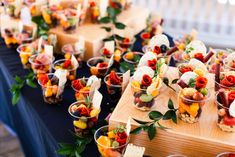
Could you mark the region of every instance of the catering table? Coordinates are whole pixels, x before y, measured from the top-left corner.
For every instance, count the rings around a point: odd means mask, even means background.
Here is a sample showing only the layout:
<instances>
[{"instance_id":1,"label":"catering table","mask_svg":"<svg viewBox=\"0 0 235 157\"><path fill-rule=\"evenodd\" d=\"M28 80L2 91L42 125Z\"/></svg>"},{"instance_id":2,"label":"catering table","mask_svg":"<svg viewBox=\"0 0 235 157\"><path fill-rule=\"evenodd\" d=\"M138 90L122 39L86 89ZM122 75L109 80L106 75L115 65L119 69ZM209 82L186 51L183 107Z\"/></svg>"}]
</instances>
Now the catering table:
<instances>
[{"instance_id":1,"label":"catering table","mask_svg":"<svg viewBox=\"0 0 235 157\"><path fill-rule=\"evenodd\" d=\"M44 103L41 88L38 84L36 89L27 86L23 87L22 94L20 100L16 106L11 105L11 94L9 90L14 81L14 75L23 76L29 71L23 69L18 54L15 49L11 49L7 48L3 40L0 38L0 92L0 120L6 124L17 133L26 157L56 157L60 156L56 152L59 142L68 143L73 143L73 137L69 130L73 130L72 119L68 112L68 106L75 101L74 93L71 87L66 87L64 93L63 101L58 105L51 105ZM100 91L104 95L101 107L102 109L99 119L104 119L111 111L111 110L116 104L109 102L105 85L103 82ZM86 148L83 154L84 157L98 157L99 155L98 151L94 142L91 142ZM83 68L78 70L78 77L89 76L89 70L86 64L83 64ZM138 35L133 51L141 51L141 41ZM169 39L172 46L173 43L172 39L170 36Z\"/></svg>"}]
</instances>

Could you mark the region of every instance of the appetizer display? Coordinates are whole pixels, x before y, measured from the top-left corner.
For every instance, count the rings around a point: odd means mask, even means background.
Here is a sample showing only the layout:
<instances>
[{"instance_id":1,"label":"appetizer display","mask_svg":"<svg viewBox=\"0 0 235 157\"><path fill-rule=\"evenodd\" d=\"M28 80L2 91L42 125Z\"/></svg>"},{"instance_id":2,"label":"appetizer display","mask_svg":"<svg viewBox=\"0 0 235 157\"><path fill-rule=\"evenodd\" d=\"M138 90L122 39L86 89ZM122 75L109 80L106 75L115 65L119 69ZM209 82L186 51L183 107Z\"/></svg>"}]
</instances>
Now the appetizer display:
<instances>
[{"instance_id":1,"label":"appetizer display","mask_svg":"<svg viewBox=\"0 0 235 157\"><path fill-rule=\"evenodd\" d=\"M125 126L120 125L112 129L109 128L109 126L104 126L100 128L95 132L94 137L99 151L102 157L118 157L122 155L129 141L129 133L127 133L127 130Z\"/></svg>"},{"instance_id":2,"label":"appetizer display","mask_svg":"<svg viewBox=\"0 0 235 157\"><path fill-rule=\"evenodd\" d=\"M21 61L22 65L23 63L23 68L26 69L30 69L31 67L31 63L30 65L29 58L34 54L34 50L30 44L24 44L20 45L17 49L17 53L18 51Z\"/></svg>"},{"instance_id":3,"label":"appetizer display","mask_svg":"<svg viewBox=\"0 0 235 157\"><path fill-rule=\"evenodd\" d=\"M40 53L42 54L38 54L32 55L29 59L30 64L31 62L31 67L36 75L41 74L50 73L52 69L52 65L54 58L52 58L46 54L44 53Z\"/></svg>"},{"instance_id":4,"label":"appetizer display","mask_svg":"<svg viewBox=\"0 0 235 157\"><path fill-rule=\"evenodd\" d=\"M144 111L149 111L154 104L154 98L155 98L159 95L159 91L162 84L162 81L159 76L160 75L154 76L154 70L147 66L141 66L143 67L139 67L134 74L131 81L131 86L132 92L134 96L134 104L137 109Z\"/></svg>"},{"instance_id":5,"label":"appetizer display","mask_svg":"<svg viewBox=\"0 0 235 157\"><path fill-rule=\"evenodd\" d=\"M75 43L76 44L67 44L62 47L62 51L64 54L65 59L67 59L67 60L71 59L72 55L74 55L74 56L77 60L79 64L79 68L83 67L82 66L82 63L84 58L84 54L85 50L84 47L80 47L79 44Z\"/></svg>"},{"instance_id":6,"label":"appetizer display","mask_svg":"<svg viewBox=\"0 0 235 157\"><path fill-rule=\"evenodd\" d=\"M75 132L78 136L82 137L86 137L86 136L91 134L91 131L95 126L98 120L99 112L100 114L100 109L96 108L93 107L92 103L84 101L77 101L70 105L68 109L69 114L73 117L73 123Z\"/></svg>"},{"instance_id":7,"label":"appetizer display","mask_svg":"<svg viewBox=\"0 0 235 157\"><path fill-rule=\"evenodd\" d=\"M77 69L79 66L79 65L77 61L73 55L71 58L72 59L61 59L54 62L53 67L55 70L60 69L66 70L67 72L67 80L71 81L75 80L77 73Z\"/></svg>"},{"instance_id":8,"label":"appetizer display","mask_svg":"<svg viewBox=\"0 0 235 157\"><path fill-rule=\"evenodd\" d=\"M202 111L202 107L203 107L210 96L210 93L206 87L208 82L207 78L199 75L197 73L193 72L185 72L180 78L178 82L178 84L181 88L178 95L178 102L179 106L178 110L179 114L179 118L183 121L187 123L193 123L197 122L200 117Z\"/></svg>"},{"instance_id":9,"label":"appetizer display","mask_svg":"<svg viewBox=\"0 0 235 157\"><path fill-rule=\"evenodd\" d=\"M190 71L193 72L194 72L200 76L204 76L207 72L207 68L205 64L200 61L196 59L192 58L188 63L183 63L178 65L179 75L179 76L183 76L181 75L183 74Z\"/></svg>"},{"instance_id":10,"label":"appetizer display","mask_svg":"<svg viewBox=\"0 0 235 157\"><path fill-rule=\"evenodd\" d=\"M235 132L235 96L235 90L229 91L220 90L216 95L216 102L218 109L218 119L217 124L221 130L228 132Z\"/></svg>"},{"instance_id":11,"label":"appetizer display","mask_svg":"<svg viewBox=\"0 0 235 157\"><path fill-rule=\"evenodd\" d=\"M60 81L61 78L52 73L48 73L50 74L40 74L38 77L38 82L41 87L42 87L43 97L45 102L49 104L57 104L62 101L62 94L64 89L64 85L66 81L65 79L65 82L61 84Z\"/></svg>"},{"instance_id":12,"label":"appetizer display","mask_svg":"<svg viewBox=\"0 0 235 157\"><path fill-rule=\"evenodd\" d=\"M130 51L126 52L123 56L123 60L128 63L134 65L135 69L136 68L141 58L144 54L141 52L133 52Z\"/></svg>"},{"instance_id":13,"label":"appetizer display","mask_svg":"<svg viewBox=\"0 0 235 157\"><path fill-rule=\"evenodd\" d=\"M109 69L112 65L113 64L113 60L102 57L92 57L94 58L90 58L87 62L87 66L90 68L90 72L92 75L96 75L98 77L103 77L107 74Z\"/></svg>"},{"instance_id":14,"label":"appetizer display","mask_svg":"<svg viewBox=\"0 0 235 157\"><path fill-rule=\"evenodd\" d=\"M75 92L75 96L77 101L84 100L85 100L91 95L93 95L95 89L97 89L97 91L100 87L100 81L102 80L98 79L95 75L93 75L88 78L82 78L75 80L72 81L72 85L71 85Z\"/></svg>"}]
</instances>

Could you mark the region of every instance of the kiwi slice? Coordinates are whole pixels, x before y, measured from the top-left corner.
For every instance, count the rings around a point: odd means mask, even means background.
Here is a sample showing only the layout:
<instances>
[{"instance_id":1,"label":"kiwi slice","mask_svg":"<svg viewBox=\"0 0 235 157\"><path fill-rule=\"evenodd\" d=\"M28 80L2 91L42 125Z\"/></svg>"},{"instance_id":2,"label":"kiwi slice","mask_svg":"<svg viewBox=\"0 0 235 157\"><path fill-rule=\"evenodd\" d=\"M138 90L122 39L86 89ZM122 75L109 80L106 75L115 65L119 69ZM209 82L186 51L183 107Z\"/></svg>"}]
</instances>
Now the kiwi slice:
<instances>
[{"instance_id":1,"label":"kiwi slice","mask_svg":"<svg viewBox=\"0 0 235 157\"><path fill-rule=\"evenodd\" d=\"M152 101L153 97L151 95L143 94L140 96L140 100L143 102L148 102Z\"/></svg>"}]
</instances>

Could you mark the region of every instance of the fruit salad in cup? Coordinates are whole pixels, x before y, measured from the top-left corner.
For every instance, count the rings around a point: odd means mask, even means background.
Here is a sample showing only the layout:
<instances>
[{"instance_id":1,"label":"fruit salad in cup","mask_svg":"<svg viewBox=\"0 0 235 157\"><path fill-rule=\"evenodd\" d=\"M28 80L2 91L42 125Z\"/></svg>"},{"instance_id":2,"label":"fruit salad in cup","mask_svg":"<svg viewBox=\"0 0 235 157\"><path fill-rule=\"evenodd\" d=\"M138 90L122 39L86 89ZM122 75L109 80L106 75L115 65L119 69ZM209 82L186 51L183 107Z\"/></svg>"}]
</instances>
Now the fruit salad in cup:
<instances>
[{"instance_id":1,"label":"fruit salad in cup","mask_svg":"<svg viewBox=\"0 0 235 157\"><path fill-rule=\"evenodd\" d=\"M228 71L224 72L221 72L219 76L219 80L217 80L219 81L215 80L215 84L218 88L219 89L232 90L235 86L235 72L233 71Z\"/></svg>"},{"instance_id":2,"label":"fruit salad in cup","mask_svg":"<svg viewBox=\"0 0 235 157\"><path fill-rule=\"evenodd\" d=\"M217 124L222 131L229 132L235 132L235 96L235 91L233 90L231 91L219 90L216 95L216 102L218 110L218 119Z\"/></svg>"},{"instance_id":3,"label":"fruit salad in cup","mask_svg":"<svg viewBox=\"0 0 235 157\"><path fill-rule=\"evenodd\" d=\"M178 82L178 84L181 88L178 94L178 101L179 109L178 107L179 118L183 121L187 123L194 123L198 121L200 117L202 111L202 107L205 105L206 101L210 99L210 94L207 88L206 88L208 81L206 77L198 75L197 73L193 72L185 72L180 78Z\"/></svg>"},{"instance_id":4,"label":"fruit salad in cup","mask_svg":"<svg viewBox=\"0 0 235 157\"><path fill-rule=\"evenodd\" d=\"M124 37L120 39L116 39L115 37L115 41L118 47L119 47L125 51L130 50L134 43L136 39L133 37Z\"/></svg>"},{"instance_id":5,"label":"fruit salad in cup","mask_svg":"<svg viewBox=\"0 0 235 157\"><path fill-rule=\"evenodd\" d=\"M85 52L84 48L76 48L75 44L67 44L62 47L62 51L64 54L65 59L71 59L72 55L74 55L74 56L77 60L79 64L79 68L82 67L82 62L84 58L84 52Z\"/></svg>"},{"instance_id":6,"label":"fruit salad in cup","mask_svg":"<svg viewBox=\"0 0 235 157\"><path fill-rule=\"evenodd\" d=\"M141 52L135 52L130 51L126 52L123 56L123 60L128 63L134 65L135 69L136 68L141 58L144 54Z\"/></svg>"},{"instance_id":7,"label":"fruit salad in cup","mask_svg":"<svg viewBox=\"0 0 235 157\"><path fill-rule=\"evenodd\" d=\"M100 10L98 5L99 4L94 1L92 1L91 3L90 1L89 11L92 24L93 23L97 23L98 21L98 19L100 15Z\"/></svg>"},{"instance_id":8,"label":"fruit salad in cup","mask_svg":"<svg viewBox=\"0 0 235 157\"><path fill-rule=\"evenodd\" d=\"M84 100L88 99L86 98L93 94L95 92L90 90L94 90L96 89L91 89L91 86L96 82L100 80L94 75L93 75L88 78L83 78L77 79L72 81L72 85L71 85L75 92L75 96L77 101ZM98 90L101 87L99 86L95 88Z\"/></svg>"},{"instance_id":9,"label":"fruit salad in cup","mask_svg":"<svg viewBox=\"0 0 235 157\"><path fill-rule=\"evenodd\" d=\"M52 58L46 54L44 53L39 53L41 54L36 54L31 56L29 59L29 61L31 65L31 67L36 75L50 73L52 69L52 65L54 58Z\"/></svg>"},{"instance_id":10,"label":"fruit salad in cup","mask_svg":"<svg viewBox=\"0 0 235 157\"><path fill-rule=\"evenodd\" d=\"M24 44L20 45L17 49L17 53L18 51L21 61L22 65L23 63L23 68L28 69L32 68L31 67L31 65L29 61L30 55L31 57L34 53L34 50L30 44Z\"/></svg>"},{"instance_id":11,"label":"fruit salad in cup","mask_svg":"<svg viewBox=\"0 0 235 157\"><path fill-rule=\"evenodd\" d=\"M235 152L224 152L219 154L215 157L235 157Z\"/></svg>"},{"instance_id":12,"label":"fruit salad in cup","mask_svg":"<svg viewBox=\"0 0 235 157\"><path fill-rule=\"evenodd\" d=\"M207 73L207 68L205 64L200 61L196 59L192 58L188 63L182 63L178 65L179 75L179 76L183 76L181 75L183 74L190 71L193 72L197 73L198 75L203 76Z\"/></svg>"},{"instance_id":13,"label":"fruit salad in cup","mask_svg":"<svg viewBox=\"0 0 235 157\"><path fill-rule=\"evenodd\" d=\"M81 137L85 137L92 134L91 133L92 129L95 127L98 120L99 112L100 114L100 109L97 109L92 106L92 103L84 101L77 101L70 105L68 109L69 114L72 116L73 120L74 129L76 134Z\"/></svg>"},{"instance_id":14,"label":"fruit salad in cup","mask_svg":"<svg viewBox=\"0 0 235 157\"><path fill-rule=\"evenodd\" d=\"M223 65L224 63L225 70L235 71L235 52L233 51L232 53L228 54L226 58L223 60Z\"/></svg>"},{"instance_id":15,"label":"fruit salad in cup","mask_svg":"<svg viewBox=\"0 0 235 157\"><path fill-rule=\"evenodd\" d=\"M99 151L102 157L121 157L129 141L129 137L124 126L120 125L116 127L112 129L109 128L109 126L104 126L100 128L95 132L94 137L95 140Z\"/></svg>"},{"instance_id":16,"label":"fruit salad in cup","mask_svg":"<svg viewBox=\"0 0 235 157\"><path fill-rule=\"evenodd\" d=\"M100 49L100 52L101 56L109 58L113 55L114 52L112 52L106 48L104 47Z\"/></svg>"},{"instance_id":17,"label":"fruit salad in cup","mask_svg":"<svg viewBox=\"0 0 235 157\"><path fill-rule=\"evenodd\" d=\"M162 81L159 76L160 75L154 76L154 70L147 66L141 66L143 67L139 67L134 74L131 81L131 87L134 98L134 106L138 109L143 111L147 111L151 110L151 109L154 104L154 98L155 98L159 95L159 91L162 84Z\"/></svg>"},{"instance_id":18,"label":"fruit salad in cup","mask_svg":"<svg viewBox=\"0 0 235 157\"><path fill-rule=\"evenodd\" d=\"M41 8L42 16L46 24L47 24L54 27L58 25L58 22L60 18L59 14L60 15L58 12L62 12L63 8L61 5L52 5L50 6L45 6Z\"/></svg>"},{"instance_id":19,"label":"fruit salad in cup","mask_svg":"<svg viewBox=\"0 0 235 157\"><path fill-rule=\"evenodd\" d=\"M76 30L78 23L78 22L79 17L77 15L77 11L73 9L65 9L63 14L60 17L60 24L63 28L64 31L68 33L72 33Z\"/></svg>"},{"instance_id":20,"label":"fruit salad in cup","mask_svg":"<svg viewBox=\"0 0 235 157\"><path fill-rule=\"evenodd\" d=\"M75 80L77 73L77 69L79 65L78 63L75 63L71 60L73 59L61 59L56 61L55 61L53 65L53 67L55 70L60 69L67 70L67 80L71 81Z\"/></svg>"},{"instance_id":21,"label":"fruit salad in cup","mask_svg":"<svg viewBox=\"0 0 235 157\"><path fill-rule=\"evenodd\" d=\"M112 66L113 62L114 61L110 61L110 59L102 57L92 57L94 58L90 58L87 62L87 66L90 68L90 72L92 75L96 75L98 77L105 77L105 76L108 72L109 68Z\"/></svg>"},{"instance_id":22,"label":"fruit salad in cup","mask_svg":"<svg viewBox=\"0 0 235 157\"><path fill-rule=\"evenodd\" d=\"M40 74L38 77L38 82L40 86L41 84L43 95L44 101L49 104L57 104L62 101L63 86L61 89L59 86L59 78L52 73L48 73L50 74Z\"/></svg>"},{"instance_id":23,"label":"fruit salad in cup","mask_svg":"<svg viewBox=\"0 0 235 157\"><path fill-rule=\"evenodd\" d=\"M122 75L124 74L120 73L116 73L115 71L111 71L109 75L107 75L104 79L104 81L106 85L110 100L115 102L119 100L121 98L122 92Z\"/></svg>"}]
</instances>

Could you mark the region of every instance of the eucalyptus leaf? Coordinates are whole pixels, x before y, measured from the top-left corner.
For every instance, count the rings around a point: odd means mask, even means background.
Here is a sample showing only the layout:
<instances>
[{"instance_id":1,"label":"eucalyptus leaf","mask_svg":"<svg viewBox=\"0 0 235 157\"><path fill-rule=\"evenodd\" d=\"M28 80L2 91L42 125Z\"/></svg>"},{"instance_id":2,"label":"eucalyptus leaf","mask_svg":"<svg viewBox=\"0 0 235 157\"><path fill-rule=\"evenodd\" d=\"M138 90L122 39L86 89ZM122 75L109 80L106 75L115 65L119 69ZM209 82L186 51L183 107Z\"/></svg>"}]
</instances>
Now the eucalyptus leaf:
<instances>
[{"instance_id":1,"label":"eucalyptus leaf","mask_svg":"<svg viewBox=\"0 0 235 157\"><path fill-rule=\"evenodd\" d=\"M151 141L154 137L155 137L157 132L157 128L156 128L155 124L151 124L148 129L148 136Z\"/></svg>"},{"instance_id":2,"label":"eucalyptus leaf","mask_svg":"<svg viewBox=\"0 0 235 157\"><path fill-rule=\"evenodd\" d=\"M177 83L179 79L176 79L172 80L171 84L176 84Z\"/></svg>"},{"instance_id":3,"label":"eucalyptus leaf","mask_svg":"<svg viewBox=\"0 0 235 157\"><path fill-rule=\"evenodd\" d=\"M120 22L115 22L117 23L114 23L116 28L119 29L125 29L126 25Z\"/></svg>"},{"instance_id":4,"label":"eucalyptus leaf","mask_svg":"<svg viewBox=\"0 0 235 157\"><path fill-rule=\"evenodd\" d=\"M151 111L151 113L150 111L148 115L151 120L160 120L162 118L163 114L161 112L157 111Z\"/></svg>"},{"instance_id":5,"label":"eucalyptus leaf","mask_svg":"<svg viewBox=\"0 0 235 157\"><path fill-rule=\"evenodd\" d=\"M107 30L105 31L109 32L111 31L111 27L102 26L101 28Z\"/></svg>"},{"instance_id":6,"label":"eucalyptus leaf","mask_svg":"<svg viewBox=\"0 0 235 157\"><path fill-rule=\"evenodd\" d=\"M166 77L163 78L163 83L168 86L169 86L169 79Z\"/></svg>"},{"instance_id":7,"label":"eucalyptus leaf","mask_svg":"<svg viewBox=\"0 0 235 157\"><path fill-rule=\"evenodd\" d=\"M101 23L110 23L111 22L111 18L107 16L106 17L102 17L99 21Z\"/></svg>"},{"instance_id":8,"label":"eucalyptus leaf","mask_svg":"<svg viewBox=\"0 0 235 157\"><path fill-rule=\"evenodd\" d=\"M130 134L138 134L142 131L142 127L138 127L136 128L130 132L132 133Z\"/></svg>"},{"instance_id":9,"label":"eucalyptus leaf","mask_svg":"<svg viewBox=\"0 0 235 157\"><path fill-rule=\"evenodd\" d=\"M168 105L169 110L170 109L174 109L173 101L170 99L169 98Z\"/></svg>"},{"instance_id":10,"label":"eucalyptus leaf","mask_svg":"<svg viewBox=\"0 0 235 157\"><path fill-rule=\"evenodd\" d=\"M132 118L133 120L140 124L146 124L151 123L149 122L138 120L134 118Z\"/></svg>"}]
</instances>

